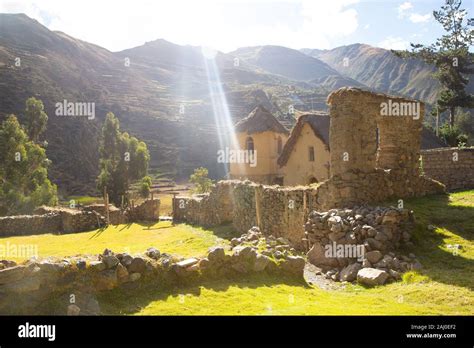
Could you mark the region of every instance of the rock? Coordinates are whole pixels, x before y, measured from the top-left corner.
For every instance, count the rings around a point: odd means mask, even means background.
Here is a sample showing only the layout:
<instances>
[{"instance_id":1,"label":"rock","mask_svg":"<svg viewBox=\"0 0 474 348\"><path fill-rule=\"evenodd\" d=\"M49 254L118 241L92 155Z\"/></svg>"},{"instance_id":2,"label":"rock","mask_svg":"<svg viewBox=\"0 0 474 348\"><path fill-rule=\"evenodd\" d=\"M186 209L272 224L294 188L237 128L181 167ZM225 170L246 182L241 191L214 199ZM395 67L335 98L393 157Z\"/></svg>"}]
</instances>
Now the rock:
<instances>
[{"instance_id":1,"label":"rock","mask_svg":"<svg viewBox=\"0 0 474 348\"><path fill-rule=\"evenodd\" d=\"M318 244L314 244L311 248L307 254L308 261L312 264L321 268L336 267L338 266L338 262L336 258L332 258L328 257L325 256L325 250L322 246Z\"/></svg>"},{"instance_id":2,"label":"rock","mask_svg":"<svg viewBox=\"0 0 474 348\"><path fill-rule=\"evenodd\" d=\"M29 293L33 291L35 291L39 289L41 285L41 277L32 275L34 276L29 275L21 279L4 285L3 289L10 292L21 293Z\"/></svg>"},{"instance_id":3,"label":"rock","mask_svg":"<svg viewBox=\"0 0 474 348\"><path fill-rule=\"evenodd\" d=\"M121 264L118 264L116 268L117 278L120 283L122 283L128 281L128 278L129 272L128 272L126 267Z\"/></svg>"},{"instance_id":4,"label":"rock","mask_svg":"<svg viewBox=\"0 0 474 348\"><path fill-rule=\"evenodd\" d=\"M287 272L294 275L303 276L304 269L305 265L305 259L300 256L288 256L282 264L282 269Z\"/></svg>"},{"instance_id":5,"label":"rock","mask_svg":"<svg viewBox=\"0 0 474 348\"><path fill-rule=\"evenodd\" d=\"M256 272L260 272L264 270L266 268L270 261L270 258L264 255L258 254L256 257L255 264L254 262L253 270Z\"/></svg>"},{"instance_id":6,"label":"rock","mask_svg":"<svg viewBox=\"0 0 474 348\"><path fill-rule=\"evenodd\" d=\"M129 280L132 282L134 282L140 279L141 278L141 274L139 273L131 273L129 276Z\"/></svg>"},{"instance_id":7,"label":"rock","mask_svg":"<svg viewBox=\"0 0 474 348\"><path fill-rule=\"evenodd\" d=\"M106 248L103 252L102 255L105 256L110 256L114 255L113 251L109 249Z\"/></svg>"},{"instance_id":8,"label":"rock","mask_svg":"<svg viewBox=\"0 0 474 348\"><path fill-rule=\"evenodd\" d=\"M125 266L127 267L132 263L133 259L133 257L128 254L122 254L122 257L120 259L120 263Z\"/></svg>"},{"instance_id":9,"label":"rock","mask_svg":"<svg viewBox=\"0 0 474 348\"><path fill-rule=\"evenodd\" d=\"M206 258L204 258L200 260L198 264L199 265L199 269L204 270L208 269L209 268L211 264L209 260Z\"/></svg>"},{"instance_id":10,"label":"rock","mask_svg":"<svg viewBox=\"0 0 474 348\"><path fill-rule=\"evenodd\" d=\"M151 248L148 248L145 254L149 257L153 259L157 260L159 259L161 255L160 251L153 247L149 247Z\"/></svg>"},{"instance_id":11,"label":"rock","mask_svg":"<svg viewBox=\"0 0 474 348\"><path fill-rule=\"evenodd\" d=\"M89 267L94 270L98 271L102 271L106 269L106 265L101 261L98 261L94 260L89 263Z\"/></svg>"},{"instance_id":12,"label":"rock","mask_svg":"<svg viewBox=\"0 0 474 348\"><path fill-rule=\"evenodd\" d=\"M366 255L366 259L372 264L374 264L378 262L383 258L383 254L380 251L376 250L372 250L374 251L367 252Z\"/></svg>"},{"instance_id":13,"label":"rock","mask_svg":"<svg viewBox=\"0 0 474 348\"><path fill-rule=\"evenodd\" d=\"M78 260L76 263L77 268L81 270L87 269L86 268L86 261L84 260Z\"/></svg>"},{"instance_id":14,"label":"rock","mask_svg":"<svg viewBox=\"0 0 474 348\"><path fill-rule=\"evenodd\" d=\"M132 261L128 267L127 268L129 273L144 273L146 269L146 263L144 259L140 257L134 257Z\"/></svg>"},{"instance_id":15,"label":"rock","mask_svg":"<svg viewBox=\"0 0 474 348\"><path fill-rule=\"evenodd\" d=\"M75 316L79 315L80 312L80 308L78 306L74 304L70 304L67 308L67 315L70 316Z\"/></svg>"},{"instance_id":16,"label":"rock","mask_svg":"<svg viewBox=\"0 0 474 348\"><path fill-rule=\"evenodd\" d=\"M104 255L106 256L102 256L102 261L105 265L107 269L108 269L115 267L118 263L119 265L119 260L116 256L112 255Z\"/></svg>"},{"instance_id":17,"label":"rock","mask_svg":"<svg viewBox=\"0 0 474 348\"><path fill-rule=\"evenodd\" d=\"M353 282L357 277L358 271L362 268L361 264L357 263L354 263L347 266L343 269L341 271L339 275L339 279L342 281Z\"/></svg>"},{"instance_id":18,"label":"rock","mask_svg":"<svg viewBox=\"0 0 474 348\"><path fill-rule=\"evenodd\" d=\"M106 271L99 272L97 277L95 286L97 291L110 290L116 287L118 282L117 275L115 270L104 270Z\"/></svg>"},{"instance_id":19,"label":"rock","mask_svg":"<svg viewBox=\"0 0 474 348\"><path fill-rule=\"evenodd\" d=\"M362 284L369 286L383 285L387 280L389 278L389 274L387 272L373 268L363 268L357 272L357 281Z\"/></svg>"},{"instance_id":20,"label":"rock","mask_svg":"<svg viewBox=\"0 0 474 348\"><path fill-rule=\"evenodd\" d=\"M364 259L362 263L362 267L365 268L372 268L372 264L366 259Z\"/></svg>"},{"instance_id":21,"label":"rock","mask_svg":"<svg viewBox=\"0 0 474 348\"><path fill-rule=\"evenodd\" d=\"M21 265L17 266L16 266L0 270L0 284L5 284L10 283L16 281L20 279L24 276L26 267L27 266Z\"/></svg>"},{"instance_id":22,"label":"rock","mask_svg":"<svg viewBox=\"0 0 474 348\"><path fill-rule=\"evenodd\" d=\"M176 264L177 267L182 268L187 268L192 266L198 263L199 261L198 259L194 258L190 258L183 260L177 263Z\"/></svg>"},{"instance_id":23,"label":"rock","mask_svg":"<svg viewBox=\"0 0 474 348\"><path fill-rule=\"evenodd\" d=\"M220 263L224 262L225 256L225 251L223 247L214 247L210 249L208 255L208 260L212 263Z\"/></svg>"},{"instance_id":24,"label":"rock","mask_svg":"<svg viewBox=\"0 0 474 348\"><path fill-rule=\"evenodd\" d=\"M415 262L411 264L411 267L409 267L413 270L419 270L423 269L423 267L421 263L417 260L415 260Z\"/></svg>"}]
</instances>

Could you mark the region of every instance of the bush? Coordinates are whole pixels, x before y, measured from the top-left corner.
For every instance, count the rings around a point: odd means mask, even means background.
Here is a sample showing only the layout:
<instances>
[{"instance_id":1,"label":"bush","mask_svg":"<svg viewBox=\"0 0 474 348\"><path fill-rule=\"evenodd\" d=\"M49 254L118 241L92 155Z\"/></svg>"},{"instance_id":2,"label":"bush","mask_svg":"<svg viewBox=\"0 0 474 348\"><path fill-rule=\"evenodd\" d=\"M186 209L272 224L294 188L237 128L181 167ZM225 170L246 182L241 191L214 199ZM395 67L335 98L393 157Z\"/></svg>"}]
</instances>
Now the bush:
<instances>
[{"instance_id":1,"label":"bush","mask_svg":"<svg viewBox=\"0 0 474 348\"><path fill-rule=\"evenodd\" d=\"M208 169L203 167L202 167L195 169L193 174L190 177L190 182L196 185L193 191L193 192L198 193L205 193L210 191L212 187L213 183L213 181L212 180L208 178Z\"/></svg>"}]
</instances>

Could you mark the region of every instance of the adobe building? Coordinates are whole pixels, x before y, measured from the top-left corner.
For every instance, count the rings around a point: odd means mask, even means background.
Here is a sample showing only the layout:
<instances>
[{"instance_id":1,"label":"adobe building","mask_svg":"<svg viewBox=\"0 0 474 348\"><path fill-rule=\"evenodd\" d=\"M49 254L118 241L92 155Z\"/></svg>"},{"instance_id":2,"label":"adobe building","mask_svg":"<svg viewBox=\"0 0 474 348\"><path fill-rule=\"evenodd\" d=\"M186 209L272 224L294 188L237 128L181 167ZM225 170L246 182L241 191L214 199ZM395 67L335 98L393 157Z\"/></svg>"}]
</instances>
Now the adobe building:
<instances>
[{"instance_id":1,"label":"adobe building","mask_svg":"<svg viewBox=\"0 0 474 348\"><path fill-rule=\"evenodd\" d=\"M229 173L231 179L248 179L252 181L267 184L283 184L283 177L277 162L289 135L289 131L267 110L262 106L257 106L247 117L238 122L235 126L237 141L241 150L247 150L255 153L256 157L256 166L249 163L230 163L230 169Z\"/></svg>"},{"instance_id":2,"label":"adobe building","mask_svg":"<svg viewBox=\"0 0 474 348\"><path fill-rule=\"evenodd\" d=\"M230 179L248 179L255 182L265 184L275 184L287 186L308 185L322 182L330 178L330 161L331 157L329 136L331 127L329 114L322 112L316 112L300 115L290 133L270 112L261 106L252 111L249 116L238 122L235 127L236 135L241 149L256 150L257 164L254 168L247 164L230 164ZM396 149L398 144L389 144L390 137L386 136L387 126L380 131L374 121L374 129L378 129L374 136L375 142L372 151L375 156L382 146L386 158L380 158L381 162L386 161L391 155L392 149ZM421 133L421 149L425 150L445 147L447 146L428 129L422 128ZM379 144L379 133L384 139L384 144ZM354 125L354 130L358 128L357 121ZM378 126L384 126L380 120Z\"/></svg>"}]
</instances>

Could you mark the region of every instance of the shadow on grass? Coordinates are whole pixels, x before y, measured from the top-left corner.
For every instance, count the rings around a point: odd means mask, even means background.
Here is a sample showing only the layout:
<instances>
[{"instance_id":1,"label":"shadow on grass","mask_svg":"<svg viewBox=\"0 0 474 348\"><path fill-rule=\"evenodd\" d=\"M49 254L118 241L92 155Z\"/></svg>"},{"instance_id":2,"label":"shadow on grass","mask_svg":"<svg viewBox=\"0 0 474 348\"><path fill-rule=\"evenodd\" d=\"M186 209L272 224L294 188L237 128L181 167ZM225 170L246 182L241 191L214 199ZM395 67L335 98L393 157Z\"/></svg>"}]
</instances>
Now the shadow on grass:
<instances>
[{"instance_id":1,"label":"shadow on grass","mask_svg":"<svg viewBox=\"0 0 474 348\"><path fill-rule=\"evenodd\" d=\"M455 205L449 195L433 195L409 200L405 203L405 208L415 211L416 226L412 238L415 245L413 249L408 251L415 253L424 267L419 273L427 276L432 280L446 284L459 286L474 290L474 254L472 254L474 237L474 207ZM450 238L461 240L455 243L460 245L461 249L448 248L449 243L444 240ZM474 204L474 191L466 191L468 204ZM428 225L433 225L437 230L429 230ZM443 229L447 230L455 236L446 233Z\"/></svg>"},{"instance_id":2,"label":"shadow on grass","mask_svg":"<svg viewBox=\"0 0 474 348\"><path fill-rule=\"evenodd\" d=\"M256 289L260 287L267 287L281 284L311 288L303 279L299 279L277 276L273 276L265 274L247 276L245 279L230 278L205 280L199 283L195 284L167 286L157 286L153 283L141 284L129 289L125 288L118 288L99 295L98 299L104 315L125 315L136 314L151 303L157 301L163 301L170 297L177 298L182 295L187 295L200 296L202 289L211 290L217 292L226 292L232 285L242 289Z\"/></svg>"}]
</instances>

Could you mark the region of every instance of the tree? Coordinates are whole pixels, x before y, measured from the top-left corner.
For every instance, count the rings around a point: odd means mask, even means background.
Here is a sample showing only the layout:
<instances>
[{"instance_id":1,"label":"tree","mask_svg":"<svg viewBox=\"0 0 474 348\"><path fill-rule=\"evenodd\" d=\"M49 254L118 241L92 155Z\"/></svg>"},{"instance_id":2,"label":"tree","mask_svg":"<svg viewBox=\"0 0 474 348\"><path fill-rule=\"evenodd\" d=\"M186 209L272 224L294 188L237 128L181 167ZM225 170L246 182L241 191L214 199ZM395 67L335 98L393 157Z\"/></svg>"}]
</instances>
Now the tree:
<instances>
[{"instance_id":1,"label":"tree","mask_svg":"<svg viewBox=\"0 0 474 348\"><path fill-rule=\"evenodd\" d=\"M47 176L47 169L50 163L46 156L46 151L40 146L29 139L26 133L14 115L11 115L0 125L0 214L7 215L22 213L31 213L37 206L44 205L57 205L57 187L51 183Z\"/></svg>"},{"instance_id":2,"label":"tree","mask_svg":"<svg viewBox=\"0 0 474 348\"><path fill-rule=\"evenodd\" d=\"M37 99L33 97L27 98L25 111L26 127L27 133L30 139L34 142L38 142L40 135L45 131L48 118L47 114L44 111L44 106L42 101Z\"/></svg>"},{"instance_id":3,"label":"tree","mask_svg":"<svg viewBox=\"0 0 474 348\"><path fill-rule=\"evenodd\" d=\"M109 112L106 117L102 130L100 150L100 172L97 182L98 188L102 194L105 188L109 196L110 201L117 205L120 205L122 197L126 195L131 181L141 179L147 174L150 157L146 144L125 132L121 133L119 121L113 113Z\"/></svg>"},{"instance_id":4,"label":"tree","mask_svg":"<svg viewBox=\"0 0 474 348\"><path fill-rule=\"evenodd\" d=\"M194 192L199 193L205 193L210 191L213 184L212 180L208 178L208 169L203 167L202 167L195 169L193 174L190 176L190 180L189 181L194 184L195 184L195 187Z\"/></svg>"},{"instance_id":5,"label":"tree","mask_svg":"<svg viewBox=\"0 0 474 348\"><path fill-rule=\"evenodd\" d=\"M151 192L152 180L150 176L146 176L142 178L142 179L140 187L140 195L144 198L148 198Z\"/></svg>"},{"instance_id":6,"label":"tree","mask_svg":"<svg viewBox=\"0 0 474 348\"><path fill-rule=\"evenodd\" d=\"M398 56L404 58L408 58L412 57L421 59L427 63L435 66L437 71L434 75L439 81L442 87L442 90L438 98L436 106L440 112L449 111L449 125L454 128L455 120L455 112L457 107L474 108L474 96L467 93L465 89L469 81L467 76L474 73L474 69L472 66L474 63L473 54L469 52L469 48L474 42L474 29L468 28L474 22L473 18L467 20L467 24L464 24L467 14L466 9L460 9L462 4L462 0L447 0L439 11L433 11L433 16L443 27L446 33L436 40L436 42L428 46L420 44L415 44L411 43L411 51L392 51Z\"/></svg>"}]
</instances>

